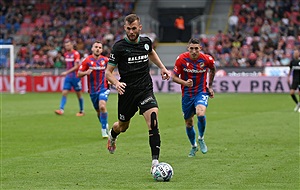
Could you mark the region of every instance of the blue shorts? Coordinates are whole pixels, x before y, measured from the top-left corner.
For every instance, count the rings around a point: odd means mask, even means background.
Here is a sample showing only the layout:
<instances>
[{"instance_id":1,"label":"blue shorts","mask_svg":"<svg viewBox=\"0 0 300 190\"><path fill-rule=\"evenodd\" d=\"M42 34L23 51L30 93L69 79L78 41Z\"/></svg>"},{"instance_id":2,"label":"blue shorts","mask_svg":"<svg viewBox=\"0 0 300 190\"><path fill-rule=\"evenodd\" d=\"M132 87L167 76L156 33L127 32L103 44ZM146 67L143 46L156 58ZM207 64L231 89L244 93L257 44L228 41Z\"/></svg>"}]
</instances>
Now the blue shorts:
<instances>
[{"instance_id":1,"label":"blue shorts","mask_svg":"<svg viewBox=\"0 0 300 190\"><path fill-rule=\"evenodd\" d=\"M110 90L108 89L104 89L106 88L100 90L102 91L99 92L90 94L90 98L92 102L93 106L96 109L94 110L99 110L99 101L102 100L106 101L107 102L109 94L110 94Z\"/></svg>"},{"instance_id":2,"label":"blue shorts","mask_svg":"<svg viewBox=\"0 0 300 190\"><path fill-rule=\"evenodd\" d=\"M184 115L184 119L187 119L194 115L196 112L196 106L199 105L204 105L206 108L208 105L209 93L200 93L196 96L192 97L186 96L182 97L182 110Z\"/></svg>"},{"instance_id":3,"label":"blue shorts","mask_svg":"<svg viewBox=\"0 0 300 190\"><path fill-rule=\"evenodd\" d=\"M82 88L81 79L79 78L72 78L66 77L64 82L63 89L64 90L71 90L72 86L75 91L80 91Z\"/></svg>"}]
</instances>

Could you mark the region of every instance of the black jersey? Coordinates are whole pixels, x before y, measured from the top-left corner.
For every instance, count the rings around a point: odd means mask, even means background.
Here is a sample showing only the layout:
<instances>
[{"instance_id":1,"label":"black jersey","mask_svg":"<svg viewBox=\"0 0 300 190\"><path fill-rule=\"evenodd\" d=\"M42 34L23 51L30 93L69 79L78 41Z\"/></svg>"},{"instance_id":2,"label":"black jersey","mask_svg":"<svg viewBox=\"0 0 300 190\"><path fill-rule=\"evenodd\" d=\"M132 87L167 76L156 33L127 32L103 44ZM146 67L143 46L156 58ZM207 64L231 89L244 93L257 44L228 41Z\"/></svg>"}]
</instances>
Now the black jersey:
<instances>
[{"instance_id":1,"label":"black jersey","mask_svg":"<svg viewBox=\"0 0 300 190\"><path fill-rule=\"evenodd\" d=\"M149 73L150 70L148 54L152 51L152 44L151 40L147 37L139 37L137 43L133 43L126 38L120 40L115 43L112 49L109 60L109 64L113 65L118 67L118 69L120 76L120 82L126 83L127 87L131 88L140 89L148 88L148 87L152 88L153 86L151 77Z\"/></svg>"},{"instance_id":2,"label":"black jersey","mask_svg":"<svg viewBox=\"0 0 300 190\"><path fill-rule=\"evenodd\" d=\"M289 65L290 68L293 72L293 80L298 81L296 82L300 82L300 59L292 59L290 63L290 67Z\"/></svg>"}]
</instances>

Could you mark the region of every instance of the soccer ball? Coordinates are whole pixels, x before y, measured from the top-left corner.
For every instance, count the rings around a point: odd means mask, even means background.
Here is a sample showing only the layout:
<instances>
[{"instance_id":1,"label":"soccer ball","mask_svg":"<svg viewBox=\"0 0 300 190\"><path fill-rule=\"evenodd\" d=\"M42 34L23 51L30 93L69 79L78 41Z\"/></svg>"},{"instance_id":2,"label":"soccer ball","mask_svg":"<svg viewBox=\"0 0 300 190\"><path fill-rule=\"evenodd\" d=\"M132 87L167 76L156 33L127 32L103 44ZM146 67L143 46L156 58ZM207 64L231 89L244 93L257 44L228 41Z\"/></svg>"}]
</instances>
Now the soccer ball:
<instances>
[{"instance_id":1,"label":"soccer ball","mask_svg":"<svg viewBox=\"0 0 300 190\"><path fill-rule=\"evenodd\" d=\"M170 164L163 162L162 162L157 165L153 167L152 171L152 175L154 179L154 180L159 181L163 181L163 182L167 181L171 181L170 180L173 176L174 172L172 166Z\"/></svg>"}]
</instances>

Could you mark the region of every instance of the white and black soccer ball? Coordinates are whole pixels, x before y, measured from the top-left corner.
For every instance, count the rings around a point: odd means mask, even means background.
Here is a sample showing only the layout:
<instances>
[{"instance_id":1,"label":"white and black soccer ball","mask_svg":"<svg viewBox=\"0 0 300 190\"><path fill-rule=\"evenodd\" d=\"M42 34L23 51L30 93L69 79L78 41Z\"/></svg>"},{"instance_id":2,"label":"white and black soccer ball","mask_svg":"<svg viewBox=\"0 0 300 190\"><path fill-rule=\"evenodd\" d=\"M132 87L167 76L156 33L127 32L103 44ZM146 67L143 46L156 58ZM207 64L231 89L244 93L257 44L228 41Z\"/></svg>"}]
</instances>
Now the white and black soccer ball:
<instances>
[{"instance_id":1,"label":"white and black soccer ball","mask_svg":"<svg viewBox=\"0 0 300 190\"><path fill-rule=\"evenodd\" d=\"M154 180L159 181L165 182L166 181L170 181L170 180L173 176L174 172L172 166L170 164L163 162L162 162L157 165L153 167L152 171L152 175L154 179Z\"/></svg>"}]
</instances>

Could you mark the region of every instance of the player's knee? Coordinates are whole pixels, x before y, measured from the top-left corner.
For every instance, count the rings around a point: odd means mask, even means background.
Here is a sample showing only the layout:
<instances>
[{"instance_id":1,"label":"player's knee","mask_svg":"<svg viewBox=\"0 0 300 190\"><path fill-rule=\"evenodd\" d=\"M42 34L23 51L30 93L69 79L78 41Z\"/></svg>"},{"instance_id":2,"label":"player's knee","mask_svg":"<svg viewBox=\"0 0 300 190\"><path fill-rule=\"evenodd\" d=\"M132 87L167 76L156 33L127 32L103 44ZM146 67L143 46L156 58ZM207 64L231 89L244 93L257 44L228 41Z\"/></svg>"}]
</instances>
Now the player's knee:
<instances>
[{"instance_id":1,"label":"player's knee","mask_svg":"<svg viewBox=\"0 0 300 190\"><path fill-rule=\"evenodd\" d=\"M126 132L127 128L128 130L129 125L128 124L124 124L120 125L120 123L116 122L119 124L117 124L119 127L119 131L122 132Z\"/></svg>"},{"instance_id":2,"label":"player's knee","mask_svg":"<svg viewBox=\"0 0 300 190\"><path fill-rule=\"evenodd\" d=\"M106 112L106 108L105 105L100 105L100 111L102 112Z\"/></svg>"},{"instance_id":3,"label":"player's knee","mask_svg":"<svg viewBox=\"0 0 300 190\"><path fill-rule=\"evenodd\" d=\"M192 127L193 125L193 117L186 119L185 120L186 127Z\"/></svg>"},{"instance_id":4,"label":"player's knee","mask_svg":"<svg viewBox=\"0 0 300 190\"><path fill-rule=\"evenodd\" d=\"M201 107L201 108L196 110L196 116L198 117L205 116L206 110L206 109Z\"/></svg>"},{"instance_id":5,"label":"player's knee","mask_svg":"<svg viewBox=\"0 0 300 190\"><path fill-rule=\"evenodd\" d=\"M186 122L186 127L190 128L193 127L193 123L191 122Z\"/></svg>"}]
</instances>

